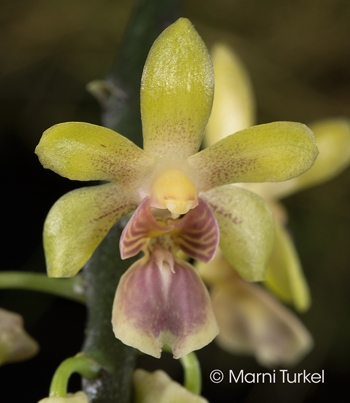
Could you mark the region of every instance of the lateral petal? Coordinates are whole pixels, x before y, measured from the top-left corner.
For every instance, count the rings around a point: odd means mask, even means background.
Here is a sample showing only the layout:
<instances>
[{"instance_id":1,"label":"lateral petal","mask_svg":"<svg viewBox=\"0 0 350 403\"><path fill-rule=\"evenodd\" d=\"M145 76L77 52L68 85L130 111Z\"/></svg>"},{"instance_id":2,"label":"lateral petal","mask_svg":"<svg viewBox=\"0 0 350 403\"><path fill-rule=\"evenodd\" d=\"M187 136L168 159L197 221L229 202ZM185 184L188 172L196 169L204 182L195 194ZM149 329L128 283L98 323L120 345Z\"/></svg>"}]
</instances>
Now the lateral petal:
<instances>
[{"instance_id":1,"label":"lateral petal","mask_svg":"<svg viewBox=\"0 0 350 403\"><path fill-rule=\"evenodd\" d=\"M309 309L311 302L311 298L309 288L301 266L297 252L291 239L285 228L276 220L275 237L275 241L274 246L267 269L265 285L279 297L283 301L294 305L298 311L303 312Z\"/></svg>"},{"instance_id":2,"label":"lateral petal","mask_svg":"<svg viewBox=\"0 0 350 403\"><path fill-rule=\"evenodd\" d=\"M246 281L262 281L265 277L265 272L268 260L272 249L274 238L274 226L273 217L266 202L255 194L237 186L227 185L199 194L206 201L212 210L219 226L220 232L220 247L225 257L229 262Z\"/></svg>"},{"instance_id":3,"label":"lateral petal","mask_svg":"<svg viewBox=\"0 0 350 403\"><path fill-rule=\"evenodd\" d=\"M204 191L224 184L246 182L275 182L288 180L301 174L310 168L316 159L318 152L312 132L304 124L289 122L276 122L255 126L230 135L202 151L187 158L187 162L198 178L198 191Z\"/></svg>"},{"instance_id":4,"label":"lateral petal","mask_svg":"<svg viewBox=\"0 0 350 403\"><path fill-rule=\"evenodd\" d=\"M176 261L162 264L160 269L157 263L159 257L145 256L145 257L134 263L122 277L118 286L113 306L112 321L115 336L125 344L134 347L147 354L159 358L161 354L161 348L165 344L171 347L175 358L179 358L208 344L217 335L218 331L207 290L195 269L189 264L183 261ZM164 254L165 259L168 259L168 255ZM172 271L170 266L174 263Z\"/></svg>"},{"instance_id":5,"label":"lateral petal","mask_svg":"<svg viewBox=\"0 0 350 403\"><path fill-rule=\"evenodd\" d=\"M105 127L79 122L68 122L55 125L45 131L35 151L44 167L52 170L62 176L74 180L86 181L95 180L103 180L115 182L128 189L136 187L150 170L155 159L125 137Z\"/></svg>"},{"instance_id":6,"label":"lateral petal","mask_svg":"<svg viewBox=\"0 0 350 403\"><path fill-rule=\"evenodd\" d=\"M214 90L214 76L213 69L209 54L202 40L188 19L181 18L162 32L154 43L150 51L144 68L141 85L141 110L145 151L157 156L174 159L174 155L181 160L198 151L211 110Z\"/></svg>"},{"instance_id":7,"label":"lateral petal","mask_svg":"<svg viewBox=\"0 0 350 403\"><path fill-rule=\"evenodd\" d=\"M73 277L87 261L113 225L123 216L136 208L138 203L135 195L126 191L114 184L105 184L97 186L81 188L70 192L59 199L51 209L46 219L44 227L44 245L48 275L52 277Z\"/></svg>"},{"instance_id":8,"label":"lateral petal","mask_svg":"<svg viewBox=\"0 0 350 403\"><path fill-rule=\"evenodd\" d=\"M288 310L259 286L239 279L238 281L217 285L212 289L212 304L219 325L220 333L216 340L223 349L234 354L253 354L261 365L269 367L281 365L291 366L295 364L309 352L313 345L312 337L302 323Z\"/></svg>"}]
</instances>

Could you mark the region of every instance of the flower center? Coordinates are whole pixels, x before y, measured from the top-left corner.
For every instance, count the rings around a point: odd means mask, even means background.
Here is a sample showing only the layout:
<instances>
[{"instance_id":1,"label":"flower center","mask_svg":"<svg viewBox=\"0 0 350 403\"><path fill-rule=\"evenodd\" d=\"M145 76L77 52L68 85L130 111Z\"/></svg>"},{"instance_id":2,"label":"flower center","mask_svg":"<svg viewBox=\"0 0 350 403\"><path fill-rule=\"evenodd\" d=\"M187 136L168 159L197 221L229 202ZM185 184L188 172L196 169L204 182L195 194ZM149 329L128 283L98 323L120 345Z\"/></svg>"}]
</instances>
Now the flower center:
<instances>
[{"instance_id":1,"label":"flower center","mask_svg":"<svg viewBox=\"0 0 350 403\"><path fill-rule=\"evenodd\" d=\"M169 169L161 174L153 183L151 194L151 206L162 209L167 209L170 211L173 218L177 218L180 214L186 214L191 209L197 206L198 202L196 188L188 177L178 169Z\"/></svg>"}]
</instances>

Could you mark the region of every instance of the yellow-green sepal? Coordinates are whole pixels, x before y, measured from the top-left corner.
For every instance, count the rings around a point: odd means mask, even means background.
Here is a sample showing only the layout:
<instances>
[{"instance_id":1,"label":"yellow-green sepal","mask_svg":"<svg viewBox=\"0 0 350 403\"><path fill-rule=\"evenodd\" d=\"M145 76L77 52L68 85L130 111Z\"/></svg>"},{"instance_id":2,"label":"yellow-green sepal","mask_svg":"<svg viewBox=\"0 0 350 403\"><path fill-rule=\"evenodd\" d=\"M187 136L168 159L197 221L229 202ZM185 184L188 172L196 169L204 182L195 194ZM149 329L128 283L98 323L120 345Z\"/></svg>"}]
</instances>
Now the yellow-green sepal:
<instances>
[{"instance_id":1,"label":"yellow-green sepal","mask_svg":"<svg viewBox=\"0 0 350 403\"><path fill-rule=\"evenodd\" d=\"M79 122L69 122L55 125L45 131L35 151L44 167L52 170L62 176L70 179L83 181L98 180L113 181L127 188L131 188L142 181L145 174L153 164L154 158L145 152L125 137L105 127Z\"/></svg>"},{"instance_id":2,"label":"yellow-green sepal","mask_svg":"<svg viewBox=\"0 0 350 403\"><path fill-rule=\"evenodd\" d=\"M181 18L162 32L154 43L149 53L143 72L141 87L141 109L144 144L144 149L154 155L170 158L184 158L198 151L211 110L214 88L214 75L210 56L202 40L188 19Z\"/></svg>"},{"instance_id":3,"label":"yellow-green sepal","mask_svg":"<svg viewBox=\"0 0 350 403\"><path fill-rule=\"evenodd\" d=\"M201 193L200 197L204 199L210 206L218 223L220 231L220 241L219 245L225 257L233 268L247 281L261 281L265 279L265 273L268 260L272 249L274 238L274 224L272 214L266 202L255 194L237 186L227 185L205 192Z\"/></svg>"},{"instance_id":4,"label":"yellow-green sepal","mask_svg":"<svg viewBox=\"0 0 350 403\"><path fill-rule=\"evenodd\" d=\"M298 255L294 245L289 235L283 225L276 221L275 236L275 241L274 246L268 266L266 277L265 285L281 299L285 302L293 305L300 312L304 312L310 308L311 300L310 291L306 279L304 275Z\"/></svg>"},{"instance_id":5,"label":"yellow-green sepal","mask_svg":"<svg viewBox=\"0 0 350 403\"><path fill-rule=\"evenodd\" d=\"M82 188L69 192L58 200L51 209L44 224L44 232L43 237L48 277L72 277L82 268L114 223L120 218L137 207L136 196L113 184L104 184L104 185Z\"/></svg>"},{"instance_id":6,"label":"yellow-green sepal","mask_svg":"<svg viewBox=\"0 0 350 403\"><path fill-rule=\"evenodd\" d=\"M275 182L288 180L301 174L312 166L317 156L318 152L313 134L309 128L301 123L285 122L275 122L256 126L240 131L229 136L200 152L187 158L188 165L196 174L202 190L207 190L214 187L230 183L251 182Z\"/></svg>"},{"instance_id":7,"label":"yellow-green sepal","mask_svg":"<svg viewBox=\"0 0 350 403\"><path fill-rule=\"evenodd\" d=\"M253 92L248 72L239 58L230 47L222 43L218 43L214 45L211 53L215 76L215 87L213 107L211 115L209 119L204 140L205 147L212 145L216 142L233 133L247 128L251 126L255 123L255 104Z\"/></svg>"}]
</instances>

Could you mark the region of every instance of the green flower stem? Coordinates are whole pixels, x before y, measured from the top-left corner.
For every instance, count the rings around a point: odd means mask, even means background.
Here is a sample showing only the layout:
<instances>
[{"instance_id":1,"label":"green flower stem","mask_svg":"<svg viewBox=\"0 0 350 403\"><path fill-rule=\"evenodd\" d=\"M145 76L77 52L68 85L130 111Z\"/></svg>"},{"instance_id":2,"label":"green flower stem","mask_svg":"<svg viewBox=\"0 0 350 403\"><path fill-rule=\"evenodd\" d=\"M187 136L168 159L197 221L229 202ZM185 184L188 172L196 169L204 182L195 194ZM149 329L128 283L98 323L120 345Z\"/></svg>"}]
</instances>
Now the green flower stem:
<instances>
[{"instance_id":1,"label":"green flower stem","mask_svg":"<svg viewBox=\"0 0 350 403\"><path fill-rule=\"evenodd\" d=\"M11 271L6 271L4 272L0 272L0 289L22 289L35 291L39 291L59 296L76 301L81 303L85 303L85 297L82 277L78 275L73 278L65 279L58 279L48 278L46 274L38 273L21 272Z\"/></svg>"},{"instance_id":2,"label":"green flower stem","mask_svg":"<svg viewBox=\"0 0 350 403\"><path fill-rule=\"evenodd\" d=\"M184 371L184 387L194 394L199 395L201 392L201 371L199 362L195 353L192 352L180 358L180 361L183 367Z\"/></svg>"},{"instance_id":3,"label":"green flower stem","mask_svg":"<svg viewBox=\"0 0 350 403\"><path fill-rule=\"evenodd\" d=\"M69 358L62 362L56 371L54 375L51 383L49 397L66 397L67 393L67 389L68 383L70 376L74 373L78 373L82 376L86 378L91 379L96 378L99 373L101 369L100 365L84 354L81 353L76 356Z\"/></svg>"},{"instance_id":4,"label":"green flower stem","mask_svg":"<svg viewBox=\"0 0 350 403\"><path fill-rule=\"evenodd\" d=\"M196 395L200 395L202 382L201 381L201 371L200 364L195 353L192 352L184 356L179 359L184 371L184 387L191 392ZM162 349L163 351L168 353L172 353L171 347L164 345Z\"/></svg>"}]
</instances>

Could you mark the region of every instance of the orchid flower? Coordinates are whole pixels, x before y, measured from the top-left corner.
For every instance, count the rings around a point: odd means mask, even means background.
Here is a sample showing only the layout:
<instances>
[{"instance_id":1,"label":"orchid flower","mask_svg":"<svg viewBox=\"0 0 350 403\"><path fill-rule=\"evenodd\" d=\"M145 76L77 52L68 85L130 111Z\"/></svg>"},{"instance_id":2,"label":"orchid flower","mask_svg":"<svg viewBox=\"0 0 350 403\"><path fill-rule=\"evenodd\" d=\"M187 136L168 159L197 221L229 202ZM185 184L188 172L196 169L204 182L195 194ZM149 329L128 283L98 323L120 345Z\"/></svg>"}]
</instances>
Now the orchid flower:
<instances>
[{"instance_id":1,"label":"orchid flower","mask_svg":"<svg viewBox=\"0 0 350 403\"><path fill-rule=\"evenodd\" d=\"M267 366L284 365L294 365L312 348L313 343L311 335L300 321L262 288L244 281L236 272L233 264L226 259L219 250L213 261L208 264L197 262L196 266L205 282L211 286L212 306L220 331L217 341L220 346L231 353L255 355L260 364ZM312 168L297 178L281 183L248 183L239 185L257 193L267 201L275 219L275 240L267 268L266 285L279 297L286 302L293 302L296 308L301 311L306 310L310 303L309 290L303 274L297 252L284 225L287 218L286 212L277 199L300 189L328 180L344 169L350 163L350 122L339 118L315 122L310 127L315 135L320 154ZM225 45L219 44L214 47L212 54L215 72L216 84L215 100L211 117L208 124L204 142L208 146L224 138L233 130L240 130L254 124L254 99L249 76L239 58ZM227 114L230 107L231 115Z\"/></svg>"},{"instance_id":2,"label":"orchid flower","mask_svg":"<svg viewBox=\"0 0 350 403\"><path fill-rule=\"evenodd\" d=\"M23 318L18 314L0 308L0 365L7 363L20 361L28 359L36 355L39 349L37 342L25 331L23 323Z\"/></svg>"},{"instance_id":3,"label":"orchid flower","mask_svg":"<svg viewBox=\"0 0 350 403\"><path fill-rule=\"evenodd\" d=\"M298 311L306 311L310 305L310 292L295 247L285 226L287 219L287 215L285 210L278 200L300 190L326 181L334 177L350 164L350 120L343 118L334 118L316 121L309 125L315 137L320 153L315 163L310 170L296 178L281 183L245 183L239 185L257 194L266 200L275 217L275 240L271 256L268 263L265 284L280 298L285 302L292 303ZM215 100L212 113L208 124L204 142L209 147L216 142L226 138L233 130L241 130L253 125L255 120L255 105L251 82L244 66L237 56L226 45L218 44L213 48L212 55L215 72Z\"/></svg>"},{"instance_id":4,"label":"orchid flower","mask_svg":"<svg viewBox=\"0 0 350 403\"><path fill-rule=\"evenodd\" d=\"M198 153L204 132L211 110L214 88L214 74L209 54L203 42L188 20L181 18L165 30L154 43L145 65L141 85L141 112L143 129L144 151L122 136L110 129L86 123L71 122L55 125L44 133L36 149L36 153L44 167L72 180L100 180L110 182L98 186L81 188L67 194L57 201L49 213L44 226L44 244L49 277L70 277L75 275L86 262L112 226L119 218L132 211L145 199L149 197L151 207L168 210L174 218L186 213L198 205L198 198L202 198L210 205L219 224L223 250L231 249L232 237L240 237L240 246L226 252L237 264L243 276L252 279L265 277L261 268L261 251L255 251L260 245L249 246L254 238L261 242L271 238L265 204L252 193L238 188L223 186L235 182L282 181L299 175L312 165L318 153L315 144L312 132L301 123L279 122L256 126L233 134L214 145ZM264 223L261 229L256 222L256 233L253 238L248 227L253 223L238 210L245 205L252 215L258 209ZM237 201L237 208L232 210Z\"/></svg>"},{"instance_id":5,"label":"orchid flower","mask_svg":"<svg viewBox=\"0 0 350 403\"><path fill-rule=\"evenodd\" d=\"M124 259L142 250L147 254L126 272L117 291L113 316L114 332L127 344L136 346L138 335L126 329L140 327L141 315L150 319L148 323L143 322L145 338L140 350L159 356L160 344L169 343L175 348L174 355L179 357L191 347L186 341L193 338L193 345L203 345L209 342L217 330L207 306L205 290L192 268L174 256L173 248L186 249L208 261L212 258L220 233L220 248L242 277L250 281L262 280L265 275L265 267L272 247L274 230L271 214L265 202L253 193L230 184L236 182L280 181L296 177L311 167L318 153L312 132L302 123L278 122L253 127L233 134L203 151L198 152L211 110L214 90L214 75L210 56L203 42L189 21L181 18L162 32L151 48L143 72L141 84L141 111L144 146L142 150L120 134L106 128L84 123L71 122L55 125L45 132L36 149L37 154L44 167L73 180L100 180L109 182L95 187L86 187L70 192L57 201L48 214L44 228L44 244L48 274L53 277L73 277L87 261L115 222L128 213L138 208L125 231L121 241L121 254ZM208 221L209 240L204 235L197 239L195 222L200 219L202 213ZM187 327L196 310L202 313L201 319L194 321L196 332ZM175 315L183 315L186 323L181 334L172 325L180 326L180 319ZM149 238L161 236L159 248L153 248ZM182 294L181 284L191 281L194 290L192 296L188 284ZM201 341L199 330L204 328L211 329ZM139 312L131 302L133 297L139 302ZM174 307L173 321L166 318L171 312L170 306ZM183 295L187 295L189 306L180 301ZM128 323L118 320L118 315L128 318ZM161 305L163 300L162 312L152 316ZM200 308L196 308L196 301L201 301ZM131 310L136 317L129 317Z\"/></svg>"}]
</instances>

